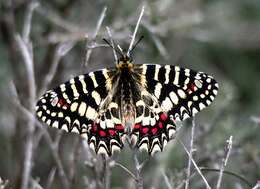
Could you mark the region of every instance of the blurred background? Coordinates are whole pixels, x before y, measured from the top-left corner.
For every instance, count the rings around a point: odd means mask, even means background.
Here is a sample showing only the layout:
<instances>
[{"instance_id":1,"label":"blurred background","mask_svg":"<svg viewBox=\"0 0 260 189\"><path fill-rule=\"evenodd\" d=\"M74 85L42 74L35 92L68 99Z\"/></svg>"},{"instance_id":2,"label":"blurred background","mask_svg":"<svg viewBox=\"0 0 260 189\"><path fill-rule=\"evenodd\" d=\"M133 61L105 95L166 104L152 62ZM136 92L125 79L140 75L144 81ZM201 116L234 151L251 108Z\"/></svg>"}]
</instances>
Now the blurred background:
<instances>
[{"instance_id":1,"label":"blurred background","mask_svg":"<svg viewBox=\"0 0 260 189\"><path fill-rule=\"evenodd\" d=\"M219 93L212 105L195 117L194 147L193 157L198 166L203 167L202 172L211 187L216 188L221 165L227 154L227 140L233 135L232 147L227 163L220 188L253 188L260 179L260 61L260 0L172 0L148 1L62 0L31 1L27 0L2 0L0 14L0 128L0 188L23 188L24 184L24 174L28 140L33 141L31 167L28 188L88 188L103 188L98 184L104 177L108 178L107 188L134 188L136 184L133 178L116 163L125 166L133 173L138 175L132 151L126 146L122 152L107 164L107 172L103 173L97 166L99 160L89 154L87 147L79 136L48 128L46 133L36 126L33 128L29 126L28 115L22 107L30 110L31 96L31 87L29 74L19 44L19 39L26 39L32 55L36 88L36 99L47 90L57 86L74 76L101 68L115 66L112 50L103 43L102 38L109 38L106 27L110 28L114 41L127 49L143 4L145 10L137 36L145 35L132 56L137 64L152 63L176 65L208 73L216 78L220 86ZM189 158L180 142L171 141L163 152L147 160L141 172L144 188L185 188ZM188 120L182 123L177 136L189 149L191 138L192 121ZM205 184L192 164L188 188L205 188ZM138 154L140 160L148 159L144 154ZM17 98L21 104L17 108ZM47 133L50 138L46 139Z\"/></svg>"}]
</instances>

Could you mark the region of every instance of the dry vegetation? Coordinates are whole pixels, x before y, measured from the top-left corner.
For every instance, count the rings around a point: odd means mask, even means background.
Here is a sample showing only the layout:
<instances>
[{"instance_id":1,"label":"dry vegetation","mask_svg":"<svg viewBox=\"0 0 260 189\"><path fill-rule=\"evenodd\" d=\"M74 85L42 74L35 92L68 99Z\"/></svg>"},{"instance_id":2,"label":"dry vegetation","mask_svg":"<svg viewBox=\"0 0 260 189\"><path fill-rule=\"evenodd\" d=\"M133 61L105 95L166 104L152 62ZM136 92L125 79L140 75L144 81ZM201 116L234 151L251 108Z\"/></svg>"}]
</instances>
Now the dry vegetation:
<instances>
[{"instance_id":1,"label":"dry vegetation","mask_svg":"<svg viewBox=\"0 0 260 189\"><path fill-rule=\"evenodd\" d=\"M2 0L0 15L1 34L0 55L1 59L0 84L1 89L0 126L0 189L19 188L23 189L80 188L166 188L170 189L207 188L236 188L260 188L260 153L259 146L260 116L259 101L260 89L259 85L260 13L260 3L256 1L230 0L210 1L187 0L135 1L108 1L58 0L53 1L19 0ZM152 158L133 151L126 147L121 154L110 159L95 156L90 153L86 142L76 135L48 128L34 117L34 106L37 98L45 91L67 80L72 76L105 67L110 67L114 65L112 50L103 43L102 38L112 38L122 46L127 47L143 4L146 8L137 35L145 35L144 39L136 51L134 60L139 63L156 63L177 65L207 72L215 76L220 84L220 93L215 102L195 119L178 124L178 135L175 141L170 142L165 151Z\"/></svg>"}]
</instances>

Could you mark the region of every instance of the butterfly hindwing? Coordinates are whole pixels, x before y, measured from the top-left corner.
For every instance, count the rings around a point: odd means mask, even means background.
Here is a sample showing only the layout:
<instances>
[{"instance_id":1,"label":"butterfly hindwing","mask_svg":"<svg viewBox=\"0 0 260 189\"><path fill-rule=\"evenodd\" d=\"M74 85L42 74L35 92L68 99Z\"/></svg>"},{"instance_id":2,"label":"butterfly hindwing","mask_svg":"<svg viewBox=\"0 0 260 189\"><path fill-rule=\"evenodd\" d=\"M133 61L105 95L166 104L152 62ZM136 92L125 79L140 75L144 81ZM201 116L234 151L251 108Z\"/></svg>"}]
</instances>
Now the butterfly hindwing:
<instances>
[{"instance_id":1,"label":"butterfly hindwing","mask_svg":"<svg viewBox=\"0 0 260 189\"><path fill-rule=\"evenodd\" d=\"M136 117L134 126L131 135L131 143L135 146L141 150L145 150L152 155L158 151L162 151L166 145L168 141L174 137L176 126L172 119L169 118L166 113L164 113L160 107L158 107L156 103L151 98L149 103L147 100L150 96L142 98L145 99L137 101L136 106Z\"/></svg>"},{"instance_id":2,"label":"butterfly hindwing","mask_svg":"<svg viewBox=\"0 0 260 189\"><path fill-rule=\"evenodd\" d=\"M89 144L90 148L98 154L106 154L110 156L116 151L120 151L123 147L123 143L122 140L125 136L124 128L121 121L120 116L120 111L117 103L115 102L110 102L104 112L100 112L99 116L91 126L89 132L88 131L89 137Z\"/></svg>"}]
</instances>

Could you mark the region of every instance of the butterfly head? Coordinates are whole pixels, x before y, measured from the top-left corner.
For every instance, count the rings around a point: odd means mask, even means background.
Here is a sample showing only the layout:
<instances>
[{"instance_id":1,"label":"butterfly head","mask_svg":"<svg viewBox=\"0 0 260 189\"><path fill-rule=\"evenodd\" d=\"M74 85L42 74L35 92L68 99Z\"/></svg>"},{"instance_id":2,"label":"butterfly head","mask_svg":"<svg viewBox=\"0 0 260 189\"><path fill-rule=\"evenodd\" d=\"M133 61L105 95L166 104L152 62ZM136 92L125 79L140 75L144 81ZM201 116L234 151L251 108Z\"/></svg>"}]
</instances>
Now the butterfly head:
<instances>
[{"instance_id":1,"label":"butterfly head","mask_svg":"<svg viewBox=\"0 0 260 189\"><path fill-rule=\"evenodd\" d=\"M108 40L104 38L103 39L113 50L114 48L114 52L116 52L119 56L120 54L120 58L117 61L117 67L119 68L133 66L132 62L133 60L131 56L132 53L135 48L144 37L145 36L141 36L137 42L133 45L132 46L132 42L127 52L123 50L122 49L118 44L116 47L115 47Z\"/></svg>"},{"instance_id":2,"label":"butterfly head","mask_svg":"<svg viewBox=\"0 0 260 189\"><path fill-rule=\"evenodd\" d=\"M123 69L127 68L128 69L132 69L133 67L132 58L126 54L124 53L123 52L117 63L116 67L119 69Z\"/></svg>"}]
</instances>

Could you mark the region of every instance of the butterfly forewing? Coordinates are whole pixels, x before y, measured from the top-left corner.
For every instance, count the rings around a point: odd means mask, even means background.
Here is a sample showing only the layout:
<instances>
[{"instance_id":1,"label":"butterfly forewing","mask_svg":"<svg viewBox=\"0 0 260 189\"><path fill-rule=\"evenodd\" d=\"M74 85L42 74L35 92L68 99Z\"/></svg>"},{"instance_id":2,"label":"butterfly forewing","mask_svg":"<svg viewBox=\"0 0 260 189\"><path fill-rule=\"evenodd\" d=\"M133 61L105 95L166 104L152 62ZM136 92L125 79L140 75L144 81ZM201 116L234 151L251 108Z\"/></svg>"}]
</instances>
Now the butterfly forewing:
<instances>
[{"instance_id":1,"label":"butterfly forewing","mask_svg":"<svg viewBox=\"0 0 260 189\"><path fill-rule=\"evenodd\" d=\"M167 114L172 115L174 119L179 120L183 120L194 115L212 103L217 94L218 90L218 83L210 76L202 72L196 72L192 70L188 69L181 68L177 66L173 66L167 65L164 66L160 65L141 65L140 67L145 78L144 84L146 85L146 90L156 98L161 106L161 107Z\"/></svg>"}]
</instances>

